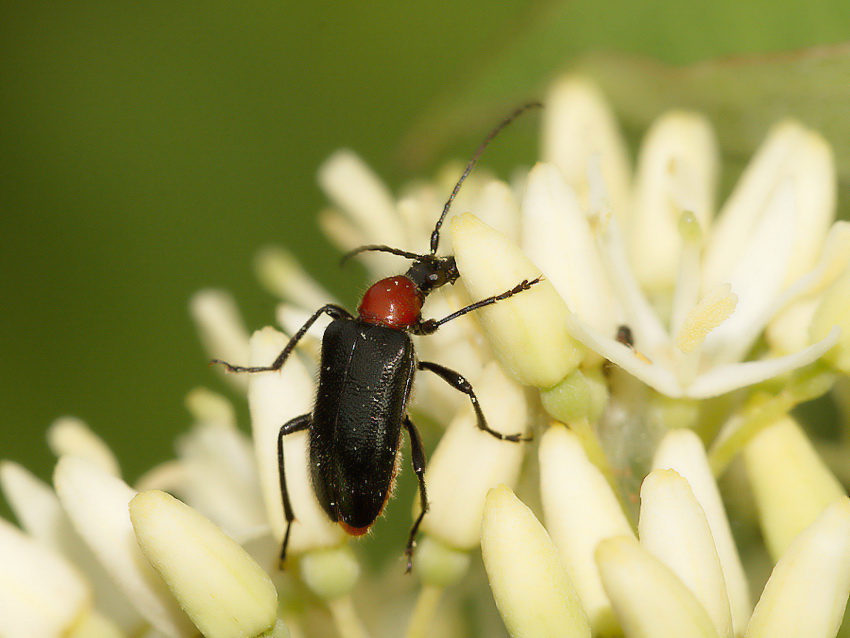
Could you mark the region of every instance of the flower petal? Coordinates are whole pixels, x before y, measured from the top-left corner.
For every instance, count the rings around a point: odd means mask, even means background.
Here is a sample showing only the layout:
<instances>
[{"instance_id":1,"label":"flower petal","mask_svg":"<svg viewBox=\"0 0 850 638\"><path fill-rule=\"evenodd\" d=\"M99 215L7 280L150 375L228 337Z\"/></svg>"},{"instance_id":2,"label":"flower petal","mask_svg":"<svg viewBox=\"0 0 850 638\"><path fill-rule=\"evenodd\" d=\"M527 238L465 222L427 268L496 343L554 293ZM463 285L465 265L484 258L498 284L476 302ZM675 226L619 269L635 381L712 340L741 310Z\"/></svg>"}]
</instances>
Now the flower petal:
<instances>
[{"instance_id":1,"label":"flower petal","mask_svg":"<svg viewBox=\"0 0 850 638\"><path fill-rule=\"evenodd\" d=\"M122 481L85 460L74 457L62 457L57 464L54 476L54 483L61 502L77 531L141 614L157 629L168 636L175 638L194 636L197 631L171 595L164 583L143 556L136 541L127 507L135 492Z\"/></svg>"},{"instance_id":2,"label":"flower petal","mask_svg":"<svg viewBox=\"0 0 850 638\"><path fill-rule=\"evenodd\" d=\"M190 310L209 356L220 359L236 365L244 365L249 356L248 333L234 300L228 293L218 290L203 290L196 293L190 301ZM242 375L226 375L226 379L237 388L244 390L247 385L247 379Z\"/></svg>"},{"instance_id":3,"label":"flower petal","mask_svg":"<svg viewBox=\"0 0 850 638\"><path fill-rule=\"evenodd\" d=\"M358 155L347 149L337 151L328 158L320 168L318 174L319 184L329 197L363 232L369 243L381 243L402 248L407 246L407 238L397 213L392 195L383 183Z\"/></svg>"},{"instance_id":4,"label":"flower petal","mask_svg":"<svg viewBox=\"0 0 850 638\"><path fill-rule=\"evenodd\" d=\"M272 628L277 618L277 594L269 577L240 546L201 514L164 492L153 490L135 495L129 506L130 517L141 550L164 580L185 611L204 635L210 638L229 638L239 636L255 636Z\"/></svg>"},{"instance_id":5,"label":"flower petal","mask_svg":"<svg viewBox=\"0 0 850 638\"><path fill-rule=\"evenodd\" d=\"M675 573L696 597L710 617L719 636L730 638L733 634L729 600L723 573L710 528L704 512L687 481L673 470L653 470L643 481L641 489L641 509L639 531L641 544Z\"/></svg>"},{"instance_id":6,"label":"flower petal","mask_svg":"<svg viewBox=\"0 0 850 638\"><path fill-rule=\"evenodd\" d=\"M590 210L590 186L588 181L587 168L590 158L596 155L599 159L602 175L610 200L611 209L619 216L627 216L630 196L630 170L626 146L613 113L602 95L594 85L582 78L568 77L556 83L550 91L545 101L546 107L543 113L542 158L558 166L569 184L575 189L584 210Z\"/></svg>"},{"instance_id":7,"label":"flower petal","mask_svg":"<svg viewBox=\"0 0 850 638\"><path fill-rule=\"evenodd\" d=\"M581 210L574 192L565 182L559 170L552 164L538 164L530 173L523 204L523 250L543 272L564 300L571 311L604 332L614 334L617 325L612 298L588 219Z\"/></svg>"},{"instance_id":8,"label":"flower petal","mask_svg":"<svg viewBox=\"0 0 850 638\"><path fill-rule=\"evenodd\" d=\"M300 360L292 356L280 371L250 374L248 395L252 426L254 447L267 515L275 537L282 540L284 532L284 520L281 497L277 446L278 434L281 427L294 417L310 412L314 394L313 383ZM284 437L284 463L288 492L296 519L293 523L289 549L293 552L300 552L309 548L335 545L342 540L342 530L330 521L314 495L310 481L307 450L308 432L297 432ZM270 327L256 332L251 339L251 354L250 361L252 365L269 365L288 343L288 338Z\"/></svg>"},{"instance_id":9,"label":"flower petal","mask_svg":"<svg viewBox=\"0 0 850 638\"><path fill-rule=\"evenodd\" d=\"M46 435L48 443L52 451L57 457L66 456L75 456L86 459L109 473L120 477L121 473L118 462L111 450L82 420L72 417L65 417L55 420L48 430Z\"/></svg>"},{"instance_id":10,"label":"flower petal","mask_svg":"<svg viewBox=\"0 0 850 638\"><path fill-rule=\"evenodd\" d=\"M686 211L694 215L701 228L708 229L713 214L714 198L719 162L717 146L711 127L705 118L697 114L677 111L665 114L654 123L642 145L638 162L632 217L628 222L631 263L643 288L651 293L659 292L669 294L675 284L680 258L681 237L679 231L680 215Z\"/></svg>"},{"instance_id":11,"label":"flower petal","mask_svg":"<svg viewBox=\"0 0 850 638\"><path fill-rule=\"evenodd\" d=\"M631 528L615 496L603 475L588 459L577 437L561 425L553 425L545 432L540 445L540 489L546 525L571 578L580 596L594 632L606 635L617 633L608 597L604 592L594 557L594 552L599 542L608 537L632 534Z\"/></svg>"},{"instance_id":12,"label":"flower petal","mask_svg":"<svg viewBox=\"0 0 850 638\"><path fill-rule=\"evenodd\" d=\"M850 590L850 500L843 497L822 512L818 518L795 539L775 567L754 612L746 634L746 638L833 638L839 630Z\"/></svg>"},{"instance_id":13,"label":"flower petal","mask_svg":"<svg viewBox=\"0 0 850 638\"><path fill-rule=\"evenodd\" d=\"M279 247L266 247L255 256L255 269L260 280L269 292L276 295L305 309L314 309L335 301L332 296L317 283L304 269L295 257L288 251Z\"/></svg>"},{"instance_id":14,"label":"flower petal","mask_svg":"<svg viewBox=\"0 0 850 638\"><path fill-rule=\"evenodd\" d=\"M21 638L62 636L91 604L91 596L87 583L75 567L54 551L32 539L4 519L0 519L0 634L6 638Z\"/></svg>"},{"instance_id":15,"label":"flower petal","mask_svg":"<svg viewBox=\"0 0 850 638\"><path fill-rule=\"evenodd\" d=\"M632 536L620 536L601 541L596 552L596 558L605 590L622 625L625 635L632 638L716 638L717 634L708 615L691 592L672 571L645 549Z\"/></svg>"},{"instance_id":16,"label":"flower petal","mask_svg":"<svg viewBox=\"0 0 850 638\"><path fill-rule=\"evenodd\" d=\"M501 486L491 490L487 495L481 533L482 555L492 591L502 617L511 636L533 636L590 637L591 632L579 598L546 531L530 510L513 495L509 488Z\"/></svg>"},{"instance_id":17,"label":"flower petal","mask_svg":"<svg viewBox=\"0 0 850 638\"><path fill-rule=\"evenodd\" d=\"M786 263L783 284L793 281L809 269L819 253L823 238L833 218L834 212L836 182L831 150L826 142L817 134L792 121L786 121L774 127L750 164L719 215L705 255L706 277L705 283L708 287L727 281L743 255L750 253L749 246L764 215L769 214L770 203L782 185L791 181L796 207L787 229L794 233L793 248L784 253L777 244L772 247Z\"/></svg>"},{"instance_id":18,"label":"flower petal","mask_svg":"<svg viewBox=\"0 0 850 638\"><path fill-rule=\"evenodd\" d=\"M744 387L767 380L812 363L821 357L837 343L842 331L836 325L824 339L802 350L788 355L761 360L715 366L697 377L685 393L689 398L702 399L714 397Z\"/></svg>"}]
</instances>

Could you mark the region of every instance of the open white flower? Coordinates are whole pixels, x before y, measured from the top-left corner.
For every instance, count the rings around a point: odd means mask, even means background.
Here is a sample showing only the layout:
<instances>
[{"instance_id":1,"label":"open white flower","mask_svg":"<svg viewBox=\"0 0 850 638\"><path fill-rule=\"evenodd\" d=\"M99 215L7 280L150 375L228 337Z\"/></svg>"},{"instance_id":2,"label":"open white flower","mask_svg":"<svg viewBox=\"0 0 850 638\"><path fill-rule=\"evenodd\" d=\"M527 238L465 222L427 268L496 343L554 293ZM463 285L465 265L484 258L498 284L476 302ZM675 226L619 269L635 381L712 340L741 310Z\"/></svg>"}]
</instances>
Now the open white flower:
<instances>
[{"instance_id":1,"label":"open white flower","mask_svg":"<svg viewBox=\"0 0 850 638\"><path fill-rule=\"evenodd\" d=\"M816 361L837 342L840 331L835 327L810 344L807 330L821 293L835 281L850 259L850 224L833 221L836 185L830 148L818 135L789 120L775 127L715 219L713 205L718 159L710 127L699 115L673 112L659 119L643 143L633 190L622 174L628 163L606 104L591 86L576 79L557 84L548 97L543 136L546 160L530 172L522 205L523 227L519 244L560 294L570 311L565 321L572 336L662 394L672 397L709 398L774 377ZM478 244L494 242L495 232L468 221L453 227L453 243L466 287L475 291L492 286L520 264L520 256L507 251L475 268ZM750 353L767 328L769 351L751 358ZM632 342L617 338L619 326L627 326ZM553 304L550 314L562 313Z\"/></svg>"}]
</instances>

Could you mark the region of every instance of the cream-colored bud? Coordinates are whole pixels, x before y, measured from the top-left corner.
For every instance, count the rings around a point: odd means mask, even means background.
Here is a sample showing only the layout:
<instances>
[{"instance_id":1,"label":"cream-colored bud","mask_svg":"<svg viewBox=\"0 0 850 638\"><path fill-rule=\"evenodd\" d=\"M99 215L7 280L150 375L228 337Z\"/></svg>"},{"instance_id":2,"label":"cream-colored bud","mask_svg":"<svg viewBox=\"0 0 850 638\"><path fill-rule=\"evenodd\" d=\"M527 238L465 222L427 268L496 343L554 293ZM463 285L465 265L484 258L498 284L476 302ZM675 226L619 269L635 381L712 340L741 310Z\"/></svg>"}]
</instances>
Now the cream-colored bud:
<instances>
[{"instance_id":1,"label":"cream-colored bud","mask_svg":"<svg viewBox=\"0 0 850 638\"><path fill-rule=\"evenodd\" d=\"M465 550L472 549L478 545L485 497L489 489L500 484L515 485L525 450L524 443L501 440L477 427L477 421L471 405L467 403L460 411L443 436L429 463L425 478L431 508L423 519L422 530L452 547ZM505 435L519 434L525 436L529 426L524 390L509 379L496 362L491 362L484 370L481 377L474 383L475 391L489 427ZM413 516L419 515L418 500Z\"/></svg>"},{"instance_id":2,"label":"cream-colored bud","mask_svg":"<svg viewBox=\"0 0 850 638\"><path fill-rule=\"evenodd\" d=\"M277 608L277 595L269 577L240 546L205 517L165 492L150 490L136 495L129 504L130 517L141 550L166 583L184 610L204 635L210 638L235 638L245 636L255 636L272 628L276 620Z\"/></svg>"},{"instance_id":3,"label":"cream-colored bud","mask_svg":"<svg viewBox=\"0 0 850 638\"><path fill-rule=\"evenodd\" d=\"M47 432L48 445L57 457L66 456L76 456L87 460L115 476L121 476L120 468L117 460L111 450L82 420L72 417L62 417L53 422Z\"/></svg>"},{"instance_id":4,"label":"cream-colored bud","mask_svg":"<svg viewBox=\"0 0 850 638\"><path fill-rule=\"evenodd\" d=\"M845 494L843 488L821 459L798 424L790 417L785 417L760 432L744 449L744 458L758 509L762 529L769 550L775 561L779 559L797 535L812 523L828 505Z\"/></svg>"},{"instance_id":5,"label":"cream-colored bud","mask_svg":"<svg viewBox=\"0 0 850 638\"><path fill-rule=\"evenodd\" d=\"M717 638L717 634L708 615L693 594L671 570L629 535L604 540L599 544L596 555L602 581L626 636L634 638Z\"/></svg>"},{"instance_id":6,"label":"cream-colored bud","mask_svg":"<svg viewBox=\"0 0 850 638\"><path fill-rule=\"evenodd\" d=\"M747 638L834 638L838 631L850 590L850 500L843 497L823 511L817 519L796 538L776 565L756 607L746 633Z\"/></svg>"},{"instance_id":7,"label":"cream-colored bud","mask_svg":"<svg viewBox=\"0 0 850 638\"><path fill-rule=\"evenodd\" d=\"M590 628L579 598L546 531L531 511L504 485L488 492L482 523L481 542L483 559L495 600L510 635L514 638L550 638L591 637Z\"/></svg>"},{"instance_id":8,"label":"cream-colored bud","mask_svg":"<svg viewBox=\"0 0 850 638\"><path fill-rule=\"evenodd\" d=\"M471 554L467 551L453 548L438 540L429 536L425 536L417 543L413 570L424 584L442 589L456 583L467 573L471 560Z\"/></svg>"},{"instance_id":9,"label":"cream-colored bud","mask_svg":"<svg viewBox=\"0 0 850 638\"><path fill-rule=\"evenodd\" d=\"M641 507L639 533L641 544L675 573L696 597L708 613L720 638L731 638L733 634L730 606L722 569L710 528L704 512L687 481L673 470L653 470L644 480L641 489Z\"/></svg>"},{"instance_id":10,"label":"cream-colored bud","mask_svg":"<svg viewBox=\"0 0 850 638\"><path fill-rule=\"evenodd\" d=\"M653 461L653 469L672 469L687 480L706 517L723 571L735 633L741 634L748 621L752 610L749 587L722 500L708 461L705 449L697 434L687 428L669 431L658 446Z\"/></svg>"},{"instance_id":11,"label":"cream-colored bud","mask_svg":"<svg viewBox=\"0 0 850 638\"><path fill-rule=\"evenodd\" d=\"M846 374L850 374L850 269L847 269L841 276L826 292L817 308L811 321L810 330L811 339L815 341L824 338L836 324L841 328L841 335L838 342L824 357L837 368Z\"/></svg>"},{"instance_id":12,"label":"cream-colored bud","mask_svg":"<svg viewBox=\"0 0 850 638\"><path fill-rule=\"evenodd\" d=\"M4 519L0 519L0 634L5 638L22 638L62 636L91 605L91 594L87 583L77 569L59 554L29 537Z\"/></svg>"},{"instance_id":13,"label":"cream-colored bud","mask_svg":"<svg viewBox=\"0 0 850 638\"><path fill-rule=\"evenodd\" d=\"M304 554L300 561L301 575L302 579L314 593L327 601L337 599L350 593L358 581L360 573L360 566L350 547L345 546L322 549L314 549Z\"/></svg>"},{"instance_id":14,"label":"cream-colored bud","mask_svg":"<svg viewBox=\"0 0 850 638\"><path fill-rule=\"evenodd\" d=\"M567 307L550 282L544 279L530 289L480 310L476 312L492 346L503 365L520 383L544 388L553 386L576 368L584 354L584 348L569 335L566 328ZM462 280L472 299L479 300L511 290L523 281L530 281L540 276L540 272L511 240L467 213L456 217L451 224L453 248Z\"/></svg>"},{"instance_id":15,"label":"cream-colored bud","mask_svg":"<svg viewBox=\"0 0 850 638\"><path fill-rule=\"evenodd\" d=\"M588 458L577 436L561 425L553 425L544 434L539 449L541 492L546 525L568 572L580 595L594 632L603 635L616 635L617 628L608 598L604 592L594 557L594 551L601 540L614 536L634 534L616 497L602 473Z\"/></svg>"}]
</instances>

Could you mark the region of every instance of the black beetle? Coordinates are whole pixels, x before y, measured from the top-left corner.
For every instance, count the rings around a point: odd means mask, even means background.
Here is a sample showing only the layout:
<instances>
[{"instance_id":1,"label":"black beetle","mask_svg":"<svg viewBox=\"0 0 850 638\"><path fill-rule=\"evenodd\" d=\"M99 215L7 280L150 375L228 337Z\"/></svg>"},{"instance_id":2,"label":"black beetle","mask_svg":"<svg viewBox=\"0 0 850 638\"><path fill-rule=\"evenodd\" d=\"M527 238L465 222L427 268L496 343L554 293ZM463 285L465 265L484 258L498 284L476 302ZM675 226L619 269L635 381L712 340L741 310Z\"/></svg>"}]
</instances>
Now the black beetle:
<instances>
[{"instance_id":1,"label":"black beetle","mask_svg":"<svg viewBox=\"0 0 850 638\"><path fill-rule=\"evenodd\" d=\"M520 434L504 435L488 427L471 385L462 375L439 364L417 360L410 334L430 335L446 322L529 289L541 279L525 280L506 292L478 301L441 319L422 319L421 306L429 293L460 278L453 256L437 256L440 228L459 189L491 139L524 111L541 105L535 102L521 107L499 124L481 143L454 188L432 233L429 254L417 254L382 245L365 245L345 255L342 261L365 251L388 252L414 261L406 274L382 279L368 289L358 307L358 318L336 304L328 304L317 310L293 336L271 366L236 366L217 359L230 372L262 372L279 370L312 324L324 313L332 318L323 335L317 396L313 412L294 418L281 427L278 439L278 455L283 508L287 525L279 557L283 565L294 515L288 495L283 464L283 436L309 429L309 455L311 480L317 498L332 521L339 523L348 534L358 536L366 533L380 514L392 489L403 424L410 438L413 468L418 478L421 511L410 531L405 552L409 572L417 530L428 508L424 476L426 460L420 436L406 410L416 370L429 370L469 397L476 412L478 428L500 439L515 442L526 440Z\"/></svg>"}]
</instances>

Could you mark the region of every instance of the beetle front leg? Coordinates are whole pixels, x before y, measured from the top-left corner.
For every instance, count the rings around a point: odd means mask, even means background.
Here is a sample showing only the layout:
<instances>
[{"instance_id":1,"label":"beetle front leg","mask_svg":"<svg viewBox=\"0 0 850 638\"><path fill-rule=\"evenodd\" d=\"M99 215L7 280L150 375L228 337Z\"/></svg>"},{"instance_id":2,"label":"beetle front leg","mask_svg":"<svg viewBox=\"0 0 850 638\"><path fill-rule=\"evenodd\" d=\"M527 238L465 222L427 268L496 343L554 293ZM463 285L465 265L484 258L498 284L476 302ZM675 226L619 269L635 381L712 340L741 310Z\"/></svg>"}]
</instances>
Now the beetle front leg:
<instances>
[{"instance_id":1,"label":"beetle front leg","mask_svg":"<svg viewBox=\"0 0 850 638\"><path fill-rule=\"evenodd\" d=\"M328 314L333 319L350 319L354 317L345 309L335 304L327 304L315 312L293 336L275 360L270 366L243 366L233 365L227 362L217 359L213 359L210 364L221 364L225 366L228 372L235 373L247 372L250 373L270 371L277 371L282 367L293 350L315 321L323 314Z\"/></svg>"},{"instance_id":2,"label":"beetle front leg","mask_svg":"<svg viewBox=\"0 0 850 638\"><path fill-rule=\"evenodd\" d=\"M448 368L432 362L420 361L417 366L421 370L427 370L436 374L454 388L468 396L475 410L478 428L501 440L513 442L529 441L533 440L531 436L524 436L520 433L508 435L505 435L489 427L478 400L470 383L460 374Z\"/></svg>"},{"instance_id":3,"label":"beetle front leg","mask_svg":"<svg viewBox=\"0 0 850 638\"><path fill-rule=\"evenodd\" d=\"M442 325L450 321L480 308L488 306L511 297L529 289L534 285L543 280L542 275L533 280L524 280L513 288L497 295L492 296L471 304L439 320L434 319L430 319L420 322L411 329L415 334L426 335L433 334Z\"/></svg>"},{"instance_id":4,"label":"beetle front leg","mask_svg":"<svg viewBox=\"0 0 850 638\"><path fill-rule=\"evenodd\" d=\"M279 473L280 489L282 498L282 502L286 524L286 530L282 541L280 555L279 566L282 570L285 561L292 523L295 519L288 493L285 475L284 462L283 437L289 434L309 429L311 422L311 414L305 414L294 418L281 427L277 439L277 446Z\"/></svg>"},{"instance_id":5,"label":"beetle front leg","mask_svg":"<svg viewBox=\"0 0 850 638\"><path fill-rule=\"evenodd\" d=\"M412 466L418 480L420 503L420 512L411 528L405 551L407 562L406 572L410 573L412 569L412 560L415 543L415 538L419 527L428 509L428 502L424 477L426 466L426 458L421 438L418 431L409 416L405 416L405 423L410 441Z\"/></svg>"}]
</instances>

